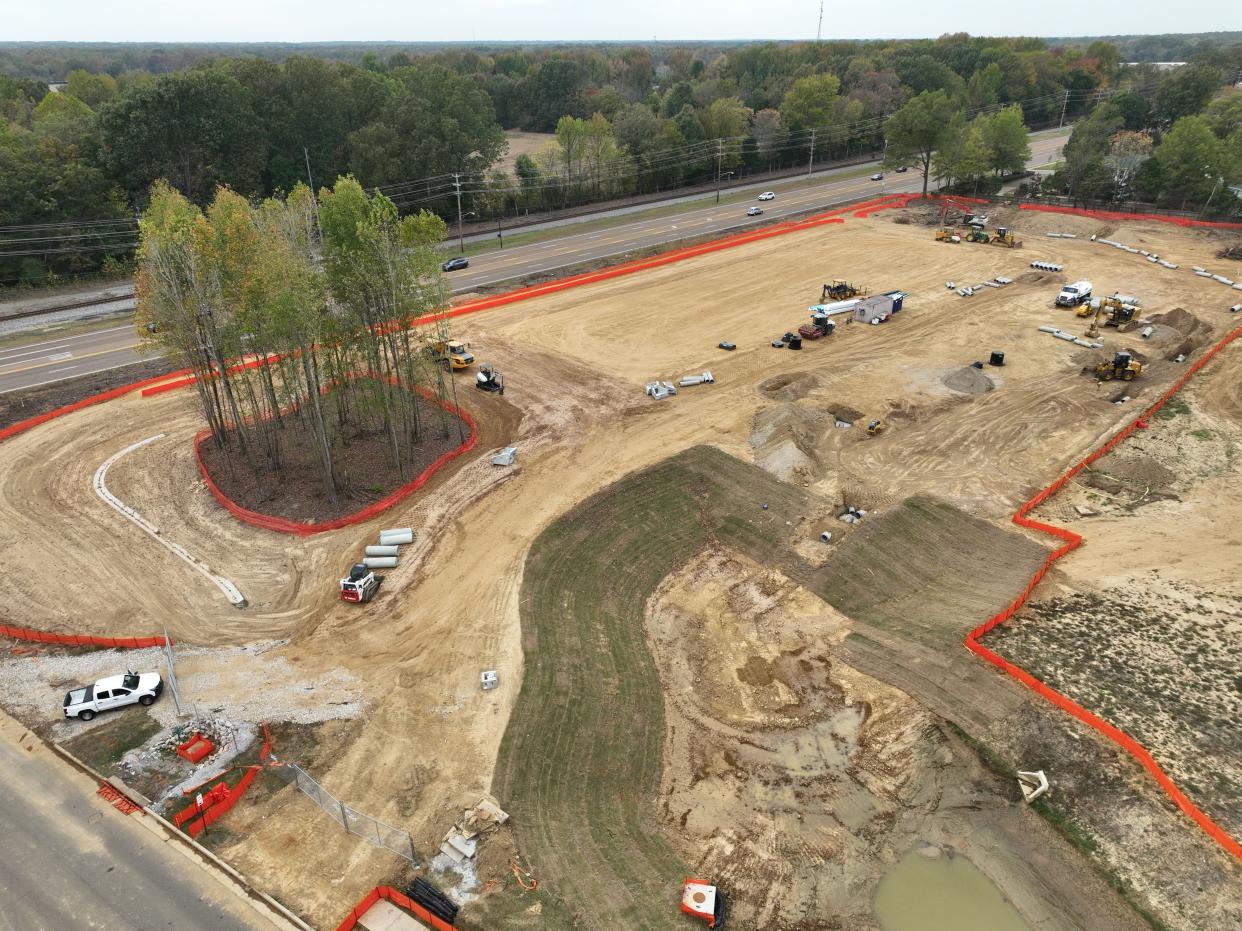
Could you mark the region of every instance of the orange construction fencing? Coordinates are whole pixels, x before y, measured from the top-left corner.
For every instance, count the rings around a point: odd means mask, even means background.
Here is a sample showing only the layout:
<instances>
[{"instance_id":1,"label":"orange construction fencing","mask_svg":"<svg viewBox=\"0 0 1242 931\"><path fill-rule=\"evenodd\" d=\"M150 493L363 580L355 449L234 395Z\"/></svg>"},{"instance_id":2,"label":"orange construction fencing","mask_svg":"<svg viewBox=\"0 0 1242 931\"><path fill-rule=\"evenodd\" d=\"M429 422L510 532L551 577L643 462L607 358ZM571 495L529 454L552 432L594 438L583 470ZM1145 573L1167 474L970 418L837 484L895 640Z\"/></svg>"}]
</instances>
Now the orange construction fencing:
<instances>
[{"instance_id":1,"label":"orange construction fencing","mask_svg":"<svg viewBox=\"0 0 1242 931\"><path fill-rule=\"evenodd\" d=\"M424 907L399 891L387 886L377 886L364 896L337 927L336 931L352 931L358 924L363 915L382 898L408 911L434 931L456 931L455 927L432 914Z\"/></svg>"},{"instance_id":2,"label":"orange construction fencing","mask_svg":"<svg viewBox=\"0 0 1242 931\"><path fill-rule=\"evenodd\" d=\"M1135 420L1123 427L1049 485L1023 503L1012 517L1013 523L1048 534L1065 542L1051 552L1018 597L1003 610L969 632L965 640L968 649L1111 740L1131 755L1149 772L1178 808L1190 817L1226 851L1242 860L1242 845L1193 803L1160 766L1148 751L1127 734L1044 683L1025 670L1009 662L982 644L980 638L1015 615L1026 603L1034 589L1056 561L1082 544L1083 538L1073 531L1027 518L1028 514L1061 491L1069 481L1093 463L1110 452L1135 432L1147 428L1149 420L1195 375L1223 349L1242 334L1242 327L1237 327L1214 345L1184 373L1181 377Z\"/></svg>"}]
</instances>

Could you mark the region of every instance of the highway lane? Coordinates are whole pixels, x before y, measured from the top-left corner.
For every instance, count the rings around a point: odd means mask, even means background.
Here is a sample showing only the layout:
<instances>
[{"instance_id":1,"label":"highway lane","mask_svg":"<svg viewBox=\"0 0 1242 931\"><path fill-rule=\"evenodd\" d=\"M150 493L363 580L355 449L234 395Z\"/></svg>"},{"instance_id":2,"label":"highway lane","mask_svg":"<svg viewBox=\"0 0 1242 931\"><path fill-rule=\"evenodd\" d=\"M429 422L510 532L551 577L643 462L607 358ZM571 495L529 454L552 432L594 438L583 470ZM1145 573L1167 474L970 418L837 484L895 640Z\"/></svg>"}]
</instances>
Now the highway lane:
<instances>
[{"instance_id":1,"label":"highway lane","mask_svg":"<svg viewBox=\"0 0 1242 931\"><path fill-rule=\"evenodd\" d=\"M686 239L693 239L761 225L790 216L829 208L859 198L921 191L922 177L913 170L902 174L888 172L882 182L826 174L810 179L786 179L767 186L778 194L776 200L763 203L764 215L747 218L745 210L759 202L752 200L710 205L677 213L626 221L608 228L575 232L574 224L562 226L563 233L547 240L470 256L470 268L448 274L454 294L469 293L481 287L533 275L546 275L587 262L623 258L630 253ZM139 341L131 326L112 325L92 332L0 350L0 394L143 361L135 349ZM1030 166L1040 166L1054 159L1068 134L1032 134ZM583 224L598 221L599 216L581 218ZM660 210L659 203L648 209Z\"/></svg>"},{"instance_id":2,"label":"highway lane","mask_svg":"<svg viewBox=\"0 0 1242 931\"><path fill-rule=\"evenodd\" d=\"M88 928L112 931L159 928L192 931L246 931L290 926L271 923L249 900L228 887L187 850L141 822L142 814L123 815L98 795L95 782L63 762L10 717L0 715L0 852L4 865L0 872L0 931L57 931Z\"/></svg>"},{"instance_id":3,"label":"highway lane","mask_svg":"<svg viewBox=\"0 0 1242 931\"><path fill-rule=\"evenodd\" d=\"M761 225L778 219L838 205L859 198L921 191L922 176L913 170L902 174L887 172L883 181L873 181L868 177L840 180L830 177L814 185L787 181L767 188L777 193L777 200L760 204L754 200L714 205L672 215L620 224L609 229L574 235L570 226L565 236L471 256L469 269L448 274L455 294L518 277L547 273L581 263L618 256L667 243ZM1032 135L1030 166L1045 165L1062 146L1066 136ZM765 213L758 217L746 217L748 207L759 204Z\"/></svg>"},{"instance_id":4,"label":"highway lane","mask_svg":"<svg viewBox=\"0 0 1242 931\"><path fill-rule=\"evenodd\" d=\"M138 339L131 319L89 332L16 344L0 349L0 394L141 362L145 358L137 351Z\"/></svg>"}]
</instances>

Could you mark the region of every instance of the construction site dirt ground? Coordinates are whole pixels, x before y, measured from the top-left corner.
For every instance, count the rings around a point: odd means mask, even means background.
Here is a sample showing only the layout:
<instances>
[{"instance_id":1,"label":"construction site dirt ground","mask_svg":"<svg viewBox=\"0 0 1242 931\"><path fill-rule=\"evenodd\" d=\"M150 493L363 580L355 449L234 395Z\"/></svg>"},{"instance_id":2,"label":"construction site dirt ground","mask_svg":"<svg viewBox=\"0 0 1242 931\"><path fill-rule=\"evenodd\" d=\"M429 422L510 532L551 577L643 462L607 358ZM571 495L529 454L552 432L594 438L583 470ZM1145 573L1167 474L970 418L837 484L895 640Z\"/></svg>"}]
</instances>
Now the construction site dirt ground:
<instances>
[{"instance_id":1,"label":"construction site dirt ground","mask_svg":"<svg viewBox=\"0 0 1242 931\"><path fill-rule=\"evenodd\" d=\"M524 674L519 597L529 545L555 519L617 480L696 445L711 444L811 495L822 524L799 523L793 546L814 566L860 531L832 518L846 504L873 511L860 526L910 496L929 495L1001 527L1017 504L1141 409L1183 370L1174 356L1204 347L1240 321L1226 312L1239 293L1190 273L1192 263L1242 277L1215 255L1229 237L1152 223L1115 224L1051 214L1001 215L1026 243L1022 249L934 242L918 211L893 211L768 240L459 319L456 332L507 377L504 399L462 389L462 398L481 428L477 454L452 463L423 491L369 524L301 539L239 524L205 490L190 445L200 423L192 391L127 397L60 418L0 444L0 619L17 627L112 635L170 633L177 642L204 648L194 659L199 676L225 675L235 646L276 640L266 655L281 662L280 688L339 674L358 710L320 730L324 742L296 761L351 807L410 831L427 857L453 821L491 785L498 749ZM1007 749L1033 750L1032 738L1068 728L1080 756L1105 760L1125 798L1080 816L1091 829L1097 860L1169 928L1225 927L1239 914L1239 865L1169 806L1144 772L1086 731L1065 726L1014 685L985 727L955 701L951 679L933 701L903 681L869 684L902 709L898 687L984 744L1008 732ZM320 927L330 927L375 883L408 875L401 860L342 833L305 797L283 788L257 794L223 819L216 848L257 883ZM1200 565L1215 566L1227 594L1231 498L1222 473L1197 477L1184 496L1080 521L1089 543L1054 572L1048 596L1146 585L1150 568L1188 585ZM1181 310L1149 340L1106 328L1099 353L1037 332L1043 323L1082 333L1087 322L1051 305L1060 283L1078 279L1143 297L1143 317ZM903 311L883 326L850 324L794 353L769 342L805 321L823 283L835 277L910 293ZM156 433L165 437L118 460L107 474L110 491L243 591L250 606L236 610L213 586L98 499L91 478L103 460ZM373 603L364 607L339 603L335 583L382 527L410 525L416 535ZM1049 927L1085 927L1055 901L1074 879L1073 863L1031 832L1005 831L983 846L1000 861L1053 859ZM553 902L531 914L504 857L483 856L478 881L499 880L462 914L519 914L531 926L557 927ZM1237 421L1238 348L1232 348L1197 380L1206 417ZM1121 347L1138 351L1148 369L1136 383L1099 386L1081 371ZM291 702L263 696L270 686L259 667L236 686L250 720L279 720ZM643 397L643 383L709 370L716 380L659 403ZM1187 791L1228 825L1230 800L1190 766ZM997 678L946 637L918 647L978 670L980 692ZM1093 232L1159 253L1183 267L1173 271L1087 240ZM863 929L875 875L852 884L840 910ZM1011 276L1015 283L964 299L944 286ZM876 736L897 750L920 736L897 726ZM519 447L513 468L492 467L488 454L507 444ZM860 674L883 679L863 644L854 647ZM993 351L1005 351L1005 367L963 371ZM890 863L904 852L892 838L868 854ZM1044 649L1036 626L1021 645L1031 663ZM1139 732L1153 744L1179 724L1170 719ZM478 673L498 669L500 689L481 692ZM681 791L672 754L664 804ZM1032 271L1033 259L1065 263L1060 275ZM39 652L6 657L3 667L44 661ZM540 899L555 895L558 876L540 876ZM58 715L60 694L49 687L45 719ZM774 870L784 856L778 844L760 851ZM809 899L802 918L828 920ZM865 423L878 417L887 429L867 437ZM1077 232L1077 240L1047 239L1046 231ZM1224 615L1213 644L1235 630ZM1178 625L1178 637L1195 637L1194 625ZM984 620L962 616L961 633ZM1163 463L1180 470L1176 450Z\"/></svg>"}]
</instances>

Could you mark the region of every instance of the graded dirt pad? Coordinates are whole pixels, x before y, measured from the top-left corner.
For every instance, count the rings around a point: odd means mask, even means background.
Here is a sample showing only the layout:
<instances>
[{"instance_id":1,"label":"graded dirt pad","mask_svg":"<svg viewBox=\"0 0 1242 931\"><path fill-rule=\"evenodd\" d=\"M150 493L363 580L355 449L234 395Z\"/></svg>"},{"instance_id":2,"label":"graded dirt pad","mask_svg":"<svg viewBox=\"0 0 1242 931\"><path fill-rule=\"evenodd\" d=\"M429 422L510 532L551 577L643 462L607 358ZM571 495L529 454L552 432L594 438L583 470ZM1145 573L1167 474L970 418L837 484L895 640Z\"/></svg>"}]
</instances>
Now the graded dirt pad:
<instances>
[{"instance_id":1,"label":"graded dirt pad","mask_svg":"<svg viewBox=\"0 0 1242 931\"><path fill-rule=\"evenodd\" d=\"M156 633L166 621L175 639L211 647L278 638L293 681L314 681L336 669L363 683L358 717L322 730L322 752L301 755L317 779L353 807L410 830L423 856L491 782L498 747L523 678L520 592L530 543L567 512L605 487L697 444L710 443L748 463L764 458L749 442L759 414L796 404L807 473L794 476L803 505L781 509L791 486L752 478L725 493L747 502L764 487L775 529L809 566L832 563L832 550L911 495L929 495L986 523L996 522L1137 410L1080 374L1084 367L1140 338L1109 329L1098 353L1038 333L1040 323L1072 328L1086 323L1050 306L1057 282L1019 283L963 300L943 283L1018 276L1034 258L1067 262L1066 273L1142 296L1146 314L1187 307L1218 336L1229 324L1223 286L1085 241L1044 240L1035 225L1092 233L1103 225L1078 218L1018 216L1012 224L1027 246L1018 250L936 244L927 230L879 216L794 234L456 320L460 335L507 376L506 397L468 400L483 432L477 452L435 478L428 489L369 524L301 541L240 525L215 504L199 479L187 442L200 425L190 393L127 398L79 412L0 444L0 592L9 624L86 633ZM1006 685L999 699L918 640L855 620L840 656L1006 750L1009 767L1043 765L1055 774L1053 795L1098 838L1099 854L1166 924L1181 931L1228 926L1236 871L1132 762L951 645L948 655ZM305 797L285 787L221 820L220 850L252 878L320 925L331 927L376 880L401 878L402 862L342 833ZM498 846L479 855L480 900L462 913L464 927L557 927L564 859L530 863L542 887L522 894ZM769 347L770 340L805 320L824 282L835 276L912 292L904 310L884 326L846 326L796 353ZM161 431L168 436L121 459L109 474L109 487L174 539L239 584L252 606L241 611L95 497L89 479L102 460ZM407 525L417 534L370 607L340 605L335 582L380 527ZM1180 262L1211 266L1219 238L1149 223L1113 232ZM952 392L940 379L994 349L1007 352L996 390L977 396ZM1145 350L1153 359L1144 378L1126 388L1152 398L1181 372L1164 343ZM717 378L659 403L642 396L644 382L708 370ZM767 397L759 386L773 377L808 375L818 382L794 402ZM1201 377L1222 420L1242 416L1236 387L1214 387L1208 371ZM1083 865L1042 844L1022 857L1080 874ZM596 808L622 808L634 794L609 782L591 801ZM515 467L491 467L486 454L503 444L519 447ZM856 529L834 519L846 503L873 510ZM976 624L993 609L973 600L960 620ZM1009 571L983 564L961 568L966 580ZM482 693L478 674L498 669L502 687ZM775 568L810 590L793 557ZM933 539L933 553L952 554L959 539ZM530 728L555 733L561 722L532 719ZM1185 572L1205 562L1188 542ZM884 435L865 436L871 418L885 419ZM1104 549L1094 540L1062 565ZM1188 511L1187 532L1212 511ZM676 895L662 886L656 897L662 910ZM676 525L652 520L654 540ZM830 547L817 540L825 529L839 536ZM715 348L722 338L738 343L736 353ZM229 661L203 659L205 675ZM760 682L766 671L755 663L746 676ZM1138 515L1175 503L1144 503Z\"/></svg>"},{"instance_id":2,"label":"graded dirt pad","mask_svg":"<svg viewBox=\"0 0 1242 931\"><path fill-rule=\"evenodd\" d=\"M423 437L399 473L393 462L390 437L384 429L358 430L338 440L333 454L341 484L334 502L324 492L323 469L313 434L306 432L280 432L281 471L277 479L264 467L266 460L261 449L253 454L260 466L260 478L248 466L235 433L227 434L222 446L207 438L200 447L203 463L218 488L233 501L250 510L307 523L331 519L354 513L397 489L469 437L469 428L456 415L448 414L435 403L418 398L418 415L424 425Z\"/></svg>"}]
</instances>

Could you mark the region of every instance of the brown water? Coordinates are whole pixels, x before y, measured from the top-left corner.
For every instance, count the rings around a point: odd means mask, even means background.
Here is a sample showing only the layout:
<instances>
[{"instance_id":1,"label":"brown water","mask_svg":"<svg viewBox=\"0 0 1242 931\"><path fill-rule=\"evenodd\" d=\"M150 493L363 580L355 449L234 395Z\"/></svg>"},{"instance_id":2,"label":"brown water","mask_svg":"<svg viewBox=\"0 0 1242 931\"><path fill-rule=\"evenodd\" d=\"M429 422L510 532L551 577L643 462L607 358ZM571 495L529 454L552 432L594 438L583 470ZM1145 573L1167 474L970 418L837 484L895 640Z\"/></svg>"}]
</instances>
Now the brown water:
<instances>
[{"instance_id":1,"label":"brown water","mask_svg":"<svg viewBox=\"0 0 1242 931\"><path fill-rule=\"evenodd\" d=\"M950 857L943 852L937 859L929 859L913 849L888 870L878 886L873 905L875 916L884 931L1031 931L1030 927L991 881L972 862L960 855Z\"/></svg>"}]
</instances>

